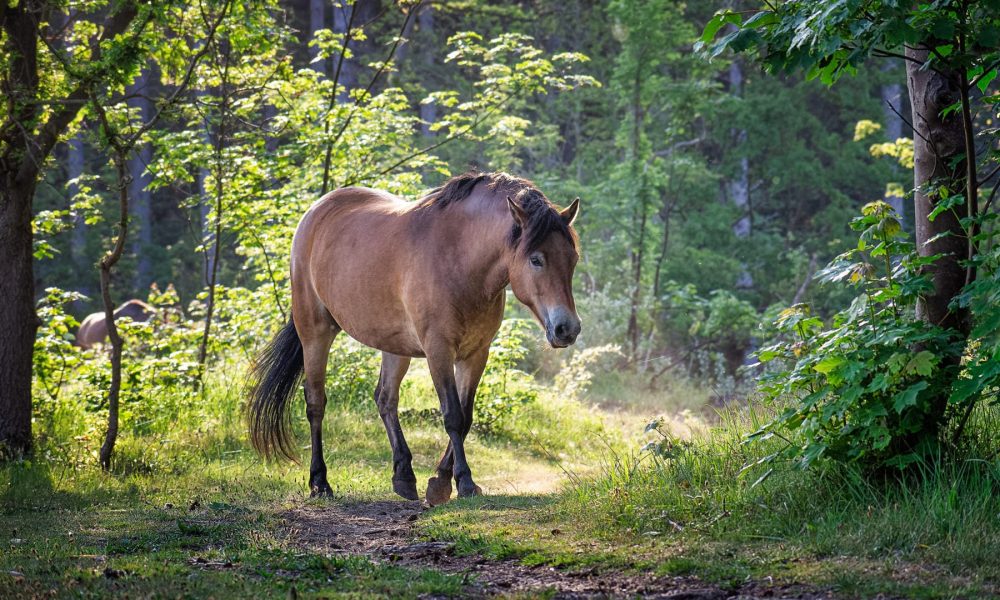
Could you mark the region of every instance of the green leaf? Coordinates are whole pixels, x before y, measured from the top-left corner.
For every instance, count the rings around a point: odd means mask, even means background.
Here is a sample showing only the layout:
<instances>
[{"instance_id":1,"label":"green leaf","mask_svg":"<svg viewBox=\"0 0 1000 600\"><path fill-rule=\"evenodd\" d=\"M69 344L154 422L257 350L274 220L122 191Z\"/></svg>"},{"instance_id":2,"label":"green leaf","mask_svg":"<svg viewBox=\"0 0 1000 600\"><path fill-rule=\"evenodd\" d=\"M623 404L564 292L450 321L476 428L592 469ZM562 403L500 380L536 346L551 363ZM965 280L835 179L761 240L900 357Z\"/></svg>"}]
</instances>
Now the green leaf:
<instances>
[{"instance_id":1,"label":"green leaf","mask_svg":"<svg viewBox=\"0 0 1000 600\"><path fill-rule=\"evenodd\" d=\"M937 361L937 357L932 352L924 350L913 356L904 369L905 373L915 373L925 377L930 376Z\"/></svg>"},{"instance_id":2,"label":"green leaf","mask_svg":"<svg viewBox=\"0 0 1000 600\"><path fill-rule=\"evenodd\" d=\"M958 195L954 195L935 203L933 210L928 214L928 220L932 222L943 212L965 203L965 196L960 194Z\"/></svg>"},{"instance_id":3,"label":"green leaf","mask_svg":"<svg viewBox=\"0 0 1000 600\"><path fill-rule=\"evenodd\" d=\"M827 375L834 371L842 365L843 365L845 361L843 357L834 355L835 356L829 356L819 361L813 368L818 372Z\"/></svg>"},{"instance_id":4,"label":"green leaf","mask_svg":"<svg viewBox=\"0 0 1000 600\"><path fill-rule=\"evenodd\" d=\"M707 23L699 40L706 44L712 42L719 30L727 24L740 25L742 18L738 13L728 11L716 13L711 20ZM752 22L756 17L763 13L759 13L750 19Z\"/></svg>"},{"instance_id":5,"label":"green leaf","mask_svg":"<svg viewBox=\"0 0 1000 600\"><path fill-rule=\"evenodd\" d=\"M907 407L916 405L918 396L920 392L929 387L928 381L920 381L910 386L904 390L896 394L894 398L893 406L897 413L902 413Z\"/></svg>"},{"instance_id":6,"label":"green leaf","mask_svg":"<svg viewBox=\"0 0 1000 600\"><path fill-rule=\"evenodd\" d=\"M997 70L998 69L994 68L982 76L981 77L976 84L980 91L985 94L987 90L992 81L997 77Z\"/></svg>"}]
</instances>

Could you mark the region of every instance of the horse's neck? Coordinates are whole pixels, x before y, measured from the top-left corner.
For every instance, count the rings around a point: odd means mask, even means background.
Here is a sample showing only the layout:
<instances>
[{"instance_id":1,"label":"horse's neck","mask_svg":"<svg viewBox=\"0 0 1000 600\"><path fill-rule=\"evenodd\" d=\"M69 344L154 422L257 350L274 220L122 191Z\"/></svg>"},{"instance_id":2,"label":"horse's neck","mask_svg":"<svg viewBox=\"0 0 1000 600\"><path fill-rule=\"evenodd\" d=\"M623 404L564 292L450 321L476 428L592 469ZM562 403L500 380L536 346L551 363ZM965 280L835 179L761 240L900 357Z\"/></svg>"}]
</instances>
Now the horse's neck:
<instances>
[{"instance_id":1,"label":"horse's neck","mask_svg":"<svg viewBox=\"0 0 1000 600\"><path fill-rule=\"evenodd\" d=\"M504 291L509 282L509 273L506 259L508 252L508 239L512 221L506 203L501 199L484 196L470 197L464 203L457 203L450 208L461 212L464 223L460 247L452 250L459 252L468 276L466 280L471 288L470 293L492 299Z\"/></svg>"}]
</instances>

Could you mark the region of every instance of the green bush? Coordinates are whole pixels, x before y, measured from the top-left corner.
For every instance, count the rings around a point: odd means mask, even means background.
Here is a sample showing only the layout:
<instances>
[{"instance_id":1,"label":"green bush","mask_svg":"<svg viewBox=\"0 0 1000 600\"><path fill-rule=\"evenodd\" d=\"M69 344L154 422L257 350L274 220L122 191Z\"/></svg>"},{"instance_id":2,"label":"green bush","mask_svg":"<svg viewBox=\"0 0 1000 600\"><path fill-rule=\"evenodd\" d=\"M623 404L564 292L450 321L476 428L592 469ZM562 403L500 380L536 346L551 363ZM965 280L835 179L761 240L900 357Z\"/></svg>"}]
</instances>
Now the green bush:
<instances>
[{"instance_id":1,"label":"green bush","mask_svg":"<svg viewBox=\"0 0 1000 600\"><path fill-rule=\"evenodd\" d=\"M531 330L532 323L525 319L505 319L490 349L490 357L479 387L474 408L474 426L478 432L495 435L505 428L524 405L536 402L538 393L531 376L518 368L527 353L525 342Z\"/></svg>"},{"instance_id":2,"label":"green bush","mask_svg":"<svg viewBox=\"0 0 1000 600\"><path fill-rule=\"evenodd\" d=\"M762 378L760 389L771 401L791 404L772 421L753 434L750 439L782 438L787 443L765 459L790 458L805 467L823 456L842 461L861 461L868 464L903 466L939 450L941 417L938 413L942 397L952 400L945 420L964 412L974 395L957 393L969 380L960 377L959 359L964 349L960 335L916 318L918 299L933 288L924 270L936 257L919 257L889 205L880 201L867 204L851 227L861 232L857 246L841 255L816 275L820 280L855 286L860 292L849 307L835 315L829 327L805 305L796 305L781 312L776 323L781 334L777 342L759 351L760 361L782 365Z\"/></svg>"}]
</instances>

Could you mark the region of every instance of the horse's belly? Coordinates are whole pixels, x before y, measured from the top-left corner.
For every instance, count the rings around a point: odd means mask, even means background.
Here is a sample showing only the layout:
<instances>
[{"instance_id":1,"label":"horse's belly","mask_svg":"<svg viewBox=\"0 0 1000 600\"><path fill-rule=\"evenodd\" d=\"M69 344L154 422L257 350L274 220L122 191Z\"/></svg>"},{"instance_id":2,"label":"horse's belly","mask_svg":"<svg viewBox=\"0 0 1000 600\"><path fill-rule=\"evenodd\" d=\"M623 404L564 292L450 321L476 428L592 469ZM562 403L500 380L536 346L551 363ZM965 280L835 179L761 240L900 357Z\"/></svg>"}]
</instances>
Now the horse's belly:
<instances>
[{"instance_id":1,"label":"horse's belly","mask_svg":"<svg viewBox=\"0 0 1000 600\"><path fill-rule=\"evenodd\" d=\"M414 326L396 297L385 290L374 288L368 288L367 293L362 292L363 287L355 287L350 292L335 294L325 305L342 330L360 343L379 350L402 356L423 357L424 352Z\"/></svg>"},{"instance_id":2,"label":"horse's belly","mask_svg":"<svg viewBox=\"0 0 1000 600\"><path fill-rule=\"evenodd\" d=\"M389 333L381 332L371 332L367 330L358 330L352 331L345 328L344 331L352 338L365 345L387 353L416 358L424 358L425 354L419 342L415 337L403 332L393 332Z\"/></svg>"}]
</instances>

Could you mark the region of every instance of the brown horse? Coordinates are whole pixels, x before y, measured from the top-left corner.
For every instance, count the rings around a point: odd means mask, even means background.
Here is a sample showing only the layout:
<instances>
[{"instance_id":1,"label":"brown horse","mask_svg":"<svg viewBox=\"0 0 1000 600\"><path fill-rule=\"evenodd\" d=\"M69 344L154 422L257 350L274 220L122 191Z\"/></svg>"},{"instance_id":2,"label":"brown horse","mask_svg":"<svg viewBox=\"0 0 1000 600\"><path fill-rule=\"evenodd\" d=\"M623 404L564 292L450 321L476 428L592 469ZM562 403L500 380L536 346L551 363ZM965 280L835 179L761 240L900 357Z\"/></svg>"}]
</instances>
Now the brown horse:
<instances>
[{"instance_id":1,"label":"brown horse","mask_svg":"<svg viewBox=\"0 0 1000 600\"><path fill-rule=\"evenodd\" d=\"M324 386L328 355L334 337L341 331L383 353L375 399L393 451L393 490L406 499L418 499L416 480L397 412L400 384L413 357L426 357L450 442L427 488L427 501L437 505L451 498L453 475L461 497L480 493L467 463L464 442L472 424L474 396L487 361L490 344L502 322L507 284L540 322L552 347L565 347L575 342L580 330L570 283L578 258L577 237L571 225L578 211L579 199L560 212L531 182L501 173L470 173L455 177L414 204L379 190L356 187L334 190L315 203L301 219L293 239L291 259L292 318L254 362L248 409L251 442L264 456L292 456L286 411L303 375L312 446L309 486L313 495L331 495L322 450L322 423L326 402Z\"/></svg>"},{"instance_id":2,"label":"brown horse","mask_svg":"<svg viewBox=\"0 0 1000 600\"><path fill-rule=\"evenodd\" d=\"M106 341L108 334L108 330L104 311L91 314L84 318L78 330L75 340L76 344L83 349L87 349L98 343ZM136 322L146 322L156 314L155 308L137 299L133 299L124 303L113 312L116 319L127 317Z\"/></svg>"}]
</instances>

